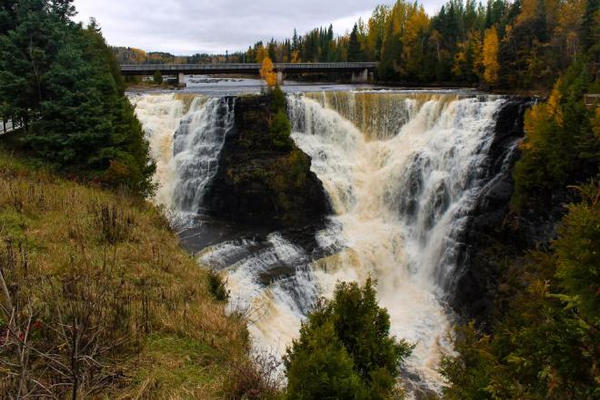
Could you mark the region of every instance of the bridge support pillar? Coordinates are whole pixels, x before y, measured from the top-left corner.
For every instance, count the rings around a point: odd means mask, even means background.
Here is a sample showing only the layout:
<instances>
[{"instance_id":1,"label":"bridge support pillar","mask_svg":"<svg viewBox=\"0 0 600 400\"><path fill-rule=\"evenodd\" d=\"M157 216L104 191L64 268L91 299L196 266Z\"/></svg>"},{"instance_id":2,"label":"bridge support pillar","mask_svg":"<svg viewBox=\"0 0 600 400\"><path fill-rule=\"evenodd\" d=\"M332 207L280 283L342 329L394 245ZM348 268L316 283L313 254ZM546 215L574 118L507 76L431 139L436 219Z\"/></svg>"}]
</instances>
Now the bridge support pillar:
<instances>
[{"instance_id":1,"label":"bridge support pillar","mask_svg":"<svg viewBox=\"0 0 600 400\"><path fill-rule=\"evenodd\" d=\"M185 74L181 72L179 72L177 78L177 86L180 88L182 88L186 86L185 79Z\"/></svg>"},{"instance_id":2,"label":"bridge support pillar","mask_svg":"<svg viewBox=\"0 0 600 400\"><path fill-rule=\"evenodd\" d=\"M277 84L281 86L284 84L285 76L283 72L281 71L277 71Z\"/></svg>"},{"instance_id":3,"label":"bridge support pillar","mask_svg":"<svg viewBox=\"0 0 600 400\"><path fill-rule=\"evenodd\" d=\"M352 75L351 81L354 83L367 83L369 79L369 73L368 69L364 69L363 71L359 72L354 72Z\"/></svg>"}]
</instances>

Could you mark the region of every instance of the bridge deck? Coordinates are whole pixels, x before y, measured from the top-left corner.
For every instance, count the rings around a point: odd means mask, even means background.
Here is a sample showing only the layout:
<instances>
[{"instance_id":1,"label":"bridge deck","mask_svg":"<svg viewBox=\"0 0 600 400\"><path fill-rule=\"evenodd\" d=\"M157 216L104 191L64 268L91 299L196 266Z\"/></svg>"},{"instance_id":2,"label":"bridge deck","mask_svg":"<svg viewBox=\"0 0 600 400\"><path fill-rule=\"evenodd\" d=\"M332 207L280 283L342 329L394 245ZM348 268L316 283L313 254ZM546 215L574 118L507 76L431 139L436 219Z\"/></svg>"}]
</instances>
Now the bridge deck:
<instances>
[{"instance_id":1,"label":"bridge deck","mask_svg":"<svg viewBox=\"0 0 600 400\"><path fill-rule=\"evenodd\" d=\"M262 66L257 63L232 63L230 64L132 64L121 65L121 72L125 75L151 75L158 71L164 74L176 74L180 73L189 74L211 74L234 73L248 73L257 74ZM368 70L373 70L377 67L378 63L374 62L348 62L346 63L278 63L274 64L275 71L288 72L353 72Z\"/></svg>"}]
</instances>

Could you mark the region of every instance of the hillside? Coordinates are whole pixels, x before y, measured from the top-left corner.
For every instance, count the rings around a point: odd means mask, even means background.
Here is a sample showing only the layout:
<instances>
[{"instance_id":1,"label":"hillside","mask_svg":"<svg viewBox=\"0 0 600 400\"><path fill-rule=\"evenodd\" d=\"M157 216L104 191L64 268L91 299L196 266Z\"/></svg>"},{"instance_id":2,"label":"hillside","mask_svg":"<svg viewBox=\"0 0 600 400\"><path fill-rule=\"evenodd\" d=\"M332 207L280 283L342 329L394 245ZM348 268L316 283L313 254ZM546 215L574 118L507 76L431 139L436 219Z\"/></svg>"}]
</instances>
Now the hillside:
<instances>
[{"instance_id":1,"label":"hillside","mask_svg":"<svg viewBox=\"0 0 600 400\"><path fill-rule=\"evenodd\" d=\"M27 393L35 395L52 394L61 398L161 399L214 398L232 397L236 380L232 377L247 361L247 332L242 318L225 316L224 302L215 300L209 288L216 281L179 247L178 241L159 211L148 203L137 198L75 183L64 179L0 150L0 278L0 357L0 398ZM78 396L71 396L74 386Z\"/></svg>"}]
</instances>

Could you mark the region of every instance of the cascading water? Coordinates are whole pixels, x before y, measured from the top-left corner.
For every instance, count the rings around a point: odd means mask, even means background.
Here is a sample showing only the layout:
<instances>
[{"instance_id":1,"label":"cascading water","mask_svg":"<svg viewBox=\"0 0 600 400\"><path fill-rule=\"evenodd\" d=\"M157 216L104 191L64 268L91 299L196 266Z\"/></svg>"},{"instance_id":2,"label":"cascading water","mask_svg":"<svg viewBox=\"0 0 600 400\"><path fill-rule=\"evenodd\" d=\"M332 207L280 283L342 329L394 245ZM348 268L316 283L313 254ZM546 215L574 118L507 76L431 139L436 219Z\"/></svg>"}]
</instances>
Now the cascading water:
<instances>
[{"instance_id":1,"label":"cascading water","mask_svg":"<svg viewBox=\"0 0 600 400\"><path fill-rule=\"evenodd\" d=\"M316 95L290 97L289 104L294 140L313 160L313 169L328 191L336 213L334 219L342 228L345 248L333 256L317 261L316 273L323 293L330 293L337 280L363 280L370 274L378 280L378 295L381 303L390 312L393 334L417 344L408 366L429 382L440 382L436 371L441 350L450 351L451 347L447 340L449 321L443 302L446 288L450 285L455 265L456 240L464 225L483 182L478 179L482 174L481 167L493 138L494 118L504 100L490 97L470 97L460 98L455 95L406 96L396 94L327 93ZM375 118L365 119L365 105L374 103L395 111L390 121L382 121ZM339 115L340 104L347 105L342 110L347 119ZM359 121L362 125L362 131L349 121ZM385 126L387 131L376 130Z\"/></svg>"},{"instance_id":2,"label":"cascading water","mask_svg":"<svg viewBox=\"0 0 600 400\"><path fill-rule=\"evenodd\" d=\"M155 181L158 187L155 200L167 209L173 224L177 226L184 226L198 214L202 206L202 196L207 185L217 172L219 154L224 142L226 133L233 127L234 99L230 97L216 98L209 98L202 96L181 96L170 94L131 97L136 107L136 114L141 121L150 145L151 154L157 165Z\"/></svg>"},{"instance_id":3,"label":"cascading water","mask_svg":"<svg viewBox=\"0 0 600 400\"><path fill-rule=\"evenodd\" d=\"M457 242L482 185L482 167L492 140L495 117L504 100L493 96L461 96L451 93L425 94L327 92L312 94L287 96L294 139L300 148L312 157L312 169L323 183L335 211L326 228L317 233L316 240L321 251L312 254L281 232L251 236L241 231L238 236L204 248L198 255L200 263L227 271L231 293L230 308L245 310L250 321L249 328L256 349L266 349L281 354L297 334L300 323L318 296L330 296L337 281L363 281L370 275L377 279L379 300L390 312L393 334L417 344L408 366L412 379L432 388L439 388L441 381L436 371L441 353L452 349L448 338L451 317L444 302L455 273ZM214 174L225 135L233 123L232 99L199 97L187 102L172 95L145 95L133 100L151 144L153 157L157 162L156 180L159 185L156 201L175 212L177 225L201 211L203 190Z\"/></svg>"}]
</instances>

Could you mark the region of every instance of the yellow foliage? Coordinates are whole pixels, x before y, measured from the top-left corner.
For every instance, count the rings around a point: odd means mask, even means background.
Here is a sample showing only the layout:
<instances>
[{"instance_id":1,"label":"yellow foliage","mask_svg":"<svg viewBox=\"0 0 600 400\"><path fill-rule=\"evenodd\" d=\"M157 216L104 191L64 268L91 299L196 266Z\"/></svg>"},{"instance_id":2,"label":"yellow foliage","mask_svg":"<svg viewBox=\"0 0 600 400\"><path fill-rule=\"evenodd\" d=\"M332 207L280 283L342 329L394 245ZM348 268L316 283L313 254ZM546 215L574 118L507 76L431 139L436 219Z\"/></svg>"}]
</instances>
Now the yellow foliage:
<instances>
[{"instance_id":1,"label":"yellow foliage","mask_svg":"<svg viewBox=\"0 0 600 400\"><path fill-rule=\"evenodd\" d=\"M422 33L428 30L430 22L429 17L424 10L422 6L415 6L409 10L408 17L405 24L404 31L401 38L403 45L403 54L406 60L411 60L419 47L421 46L420 39Z\"/></svg>"},{"instance_id":2,"label":"yellow foliage","mask_svg":"<svg viewBox=\"0 0 600 400\"><path fill-rule=\"evenodd\" d=\"M266 83L270 87L274 87L277 83L277 75L274 71L274 67L272 61L268 56L263 59L260 71L260 76Z\"/></svg>"},{"instance_id":3,"label":"yellow foliage","mask_svg":"<svg viewBox=\"0 0 600 400\"><path fill-rule=\"evenodd\" d=\"M532 19L535 15L538 0L521 0L521 11L517 19L517 23L519 24L527 20Z\"/></svg>"},{"instance_id":4,"label":"yellow foliage","mask_svg":"<svg viewBox=\"0 0 600 400\"><path fill-rule=\"evenodd\" d=\"M268 52L266 48L264 48L261 44L256 50L256 62L258 63L262 63L264 59L268 57Z\"/></svg>"},{"instance_id":5,"label":"yellow foliage","mask_svg":"<svg viewBox=\"0 0 600 400\"><path fill-rule=\"evenodd\" d=\"M547 121L547 109L545 104L536 104L528 110L526 112L524 120L524 129L527 135L528 140L522 143L520 147L524 150L530 150L534 148L536 127L540 125L540 122Z\"/></svg>"},{"instance_id":6,"label":"yellow foliage","mask_svg":"<svg viewBox=\"0 0 600 400\"><path fill-rule=\"evenodd\" d=\"M298 50L295 50L291 52L291 56L290 61L292 63L299 63L300 61L300 54Z\"/></svg>"},{"instance_id":7,"label":"yellow foliage","mask_svg":"<svg viewBox=\"0 0 600 400\"><path fill-rule=\"evenodd\" d=\"M541 128L550 123L555 123L561 127L563 123L563 117L560 103L561 99L561 94L559 88L563 82L559 79L555 85L547 101L548 102L536 104L526 112L524 120L524 129L527 135L527 141L521 145L521 149L529 150L539 148L547 139L544 135L545 130Z\"/></svg>"},{"instance_id":8,"label":"yellow foliage","mask_svg":"<svg viewBox=\"0 0 600 400\"><path fill-rule=\"evenodd\" d=\"M468 38L469 37L470 48L473 54L473 71L476 75L480 76L483 69L483 54L482 50L483 44L481 34L479 31L469 32Z\"/></svg>"},{"instance_id":9,"label":"yellow foliage","mask_svg":"<svg viewBox=\"0 0 600 400\"><path fill-rule=\"evenodd\" d=\"M561 85L561 79L559 79L555 85L547 102L547 109L550 116L554 117L558 125L561 126L563 125L563 121L562 110L560 106L561 96L562 98L559 88Z\"/></svg>"},{"instance_id":10,"label":"yellow foliage","mask_svg":"<svg viewBox=\"0 0 600 400\"><path fill-rule=\"evenodd\" d=\"M135 62L141 63L145 61L147 56L146 52L144 50L136 48L131 48L131 50L134 54Z\"/></svg>"},{"instance_id":11,"label":"yellow foliage","mask_svg":"<svg viewBox=\"0 0 600 400\"><path fill-rule=\"evenodd\" d=\"M497 31L495 25L485 32L483 47L483 52L484 80L490 84L495 84L498 80L499 68L500 68L498 59L499 41Z\"/></svg>"},{"instance_id":12,"label":"yellow foliage","mask_svg":"<svg viewBox=\"0 0 600 400\"><path fill-rule=\"evenodd\" d=\"M558 25L555 30L554 35L566 44L567 57L576 57L579 46L579 33L585 12L586 2L585 0L572 0L561 3L560 10L558 17Z\"/></svg>"},{"instance_id":13,"label":"yellow foliage","mask_svg":"<svg viewBox=\"0 0 600 400\"><path fill-rule=\"evenodd\" d=\"M463 75L462 67L467 61L467 56L466 52L467 52L468 42L461 42L457 44L458 50L454 56L454 63L452 69L454 76L459 78Z\"/></svg>"},{"instance_id":14,"label":"yellow foliage","mask_svg":"<svg viewBox=\"0 0 600 400\"><path fill-rule=\"evenodd\" d=\"M368 29L365 46L369 55L375 56L378 40L382 40L385 30L385 25L386 21L389 17L391 11L389 6L384 5L380 5L376 7L368 21Z\"/></svg>"},{"instance_id":15,"label":"yellow foliage","mask_svg":"<svg viewBox=\"0 0 600 400\"><path fill-rule=\"evenodd\" d=\"M410 10L406 23L402 37L402 41L406 44L415 42L418 38L419 34L427 30L430 22L429 18L427 14L422 6L419 6Z\"/></svg>"}]
</instances>

